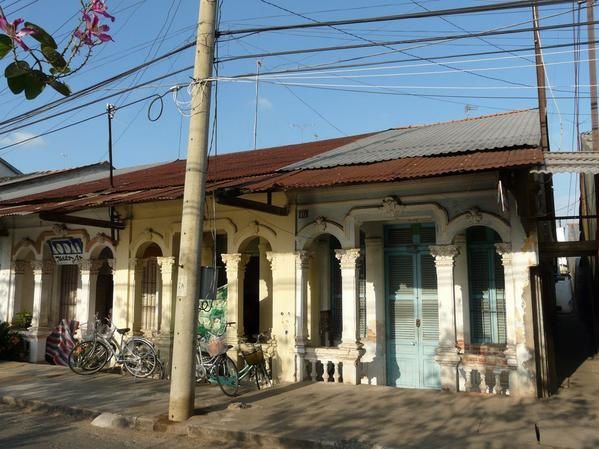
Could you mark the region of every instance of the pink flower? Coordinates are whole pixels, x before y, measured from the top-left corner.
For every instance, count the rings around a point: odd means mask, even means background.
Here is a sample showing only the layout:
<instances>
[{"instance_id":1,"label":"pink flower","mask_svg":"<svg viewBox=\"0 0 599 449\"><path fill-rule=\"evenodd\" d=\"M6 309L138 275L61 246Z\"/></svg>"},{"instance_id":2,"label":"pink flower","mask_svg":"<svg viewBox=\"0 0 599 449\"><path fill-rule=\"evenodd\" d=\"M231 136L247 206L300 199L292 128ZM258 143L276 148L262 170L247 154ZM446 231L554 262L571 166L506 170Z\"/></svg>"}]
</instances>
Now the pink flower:
<instances>
[{"instance_id":1,"label":"pink flower","mask_svg":"<svg viewBox=\"0 0 599 449\"><path fill-rule=\"evenodd\" d=\"M112 40L111 36L107 34L109 27L108 25L100 25L98 16L93 14L84 14L85 28L82 30L76 30L74 35L78 38L85 44L91 46Z\"/></svg>"},{"instance_id":2,"label":"pink flower","mask_svg":"<svg viewBox=\"0 0 599 449\"><path fill-rule=\"evenodd\" d=\"M101 15L109 19L114 22L115 18L111 15L107 13L107 7L105 4L105 0L92 0L92 1L89 7L89 11L95 15Z\"/></svg>"},{"instance_id":3,"label":"pink flower","mask_svg":"<svg viewBox=\"0 0 599 449\"><path fill-rule=\"evenodd\" d=\"M22 37L31 34L35 31L24 26L21 30L17 31L19 26L25 21L21 18L17 19L11 23L7 20L5 16L0 13L0 28L12 39L14 43L18 44L23 50L29 51L29 47L23 42Z\"/></svg>"}]
</instances>

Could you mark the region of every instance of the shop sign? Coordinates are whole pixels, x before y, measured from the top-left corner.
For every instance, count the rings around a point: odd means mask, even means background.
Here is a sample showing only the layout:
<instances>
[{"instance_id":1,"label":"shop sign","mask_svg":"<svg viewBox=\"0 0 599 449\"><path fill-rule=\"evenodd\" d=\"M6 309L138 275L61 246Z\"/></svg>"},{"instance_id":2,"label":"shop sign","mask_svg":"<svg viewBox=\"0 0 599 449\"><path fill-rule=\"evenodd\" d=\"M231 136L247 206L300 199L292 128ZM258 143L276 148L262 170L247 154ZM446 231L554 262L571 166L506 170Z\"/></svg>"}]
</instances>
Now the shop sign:
<instances>
[{"instance_id":1,"label":"shop sign","mask_svg":"<svg viewBox=\"0 0 599 449\"><path fill-rule=\"evenodd\" d=\"M57 265L73 265L79 263L83 258L83 244L81 238L64 238L60 239L53 239L48 241L54 260Z\"/></svg>"}]
</instances>

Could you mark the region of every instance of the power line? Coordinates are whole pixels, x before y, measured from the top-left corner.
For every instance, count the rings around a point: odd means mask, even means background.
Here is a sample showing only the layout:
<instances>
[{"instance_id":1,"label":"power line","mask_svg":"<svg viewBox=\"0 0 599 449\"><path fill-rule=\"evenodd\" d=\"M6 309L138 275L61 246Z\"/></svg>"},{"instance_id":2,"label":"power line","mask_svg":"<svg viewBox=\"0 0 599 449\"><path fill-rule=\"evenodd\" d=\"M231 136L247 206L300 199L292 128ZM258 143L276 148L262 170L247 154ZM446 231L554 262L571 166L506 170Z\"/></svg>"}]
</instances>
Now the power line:
<instances>
[{"instance_id":1,"label":"power line","mask_svg":"<svg viewBox=\"0 0 599 449\"><path fill-rule=\"evenodd\" d=\"M360 63L319 66L309 66L297 68L266 72L262 72L260 76L293 74L298 73L328 73L329 71L339 73L338 69L351 69L347 72L363 70L375 70L377 66L399 63L420 61L420 58L410 58L408 59L401 59ZM517 49L479 52L464 53L451 55L429 56L430 60L442 60L469 57L470 56L488 56L516 52L535 51L534 47L515 48ZM595 41L575 42L544 46L543 49L552 49L572 47L576 48L577 45L587 45L591 43L599 43L599 39ZM455 63L467 63L488 61L500 59L510 59L513 57L505 57L503 58L485 58L476 60L465 60L454 62L449 62L446 64ZM258 75L254 72L227 76L230 78L252 78ZM550 52L545 55L561 54L566 52ZM403 66L393 67L387 66L380 69L399 68ZM566 53L573 53L579 50L575 49ZM425 65L429 64L420 64L420 66ZM534 54L527 56L536 56Z\"/></svg>"},{"instance_id":2,"label":"power line","mask_svg":"<svg viewBox=\"0 0 599 449\"><path fill-rule=\"evenodd\" d=\"M11 144L0 147L0 151L13 147L17 146L35 139L49 135L72 127L100 117L104 116L109 112L103 111L102 113L94 115L58 128L42 133L36 135ZM136 100L126 104L119 107L121 109L131 106L146 100L150 98L155 97L155 95L152 95ZM9 151L2 153L3 156Z\"/></svg>"},{"instance_id":3,"label":"power line","mask_svg":"<svg viewBox=\"0 0 599 449\"><path fill-rule=\"evenodd\" d=\"M116 96L121 95L124 93L132 91L151 84L152 83L174 76L187 71L191 70L194 66L188 66L173 72L169 73L139 84L122 89L117 92L101 97L80 105L76 106L72 108L55 113L53 115L44 117L37 120L16 126L9 129L0 130L0 135L7 134L26 127L46 121L71 112L76 111Z\"/></svg>"},{"instance_id":4,"label":"power line","mask_svg":"<svg viewBox=\"0 0 599 449\"><path fill-rule=\"evenodd\" d=\"M106 79L96 83L75 93L70 96L59 99L6 120L0 122L0 127L4 127L13 123L25 120L37 114L51 110L66 103L70 102L89 94L113 82L126 77L150 65L154 64L170 57L182 51L186 50L195 46L195 43L189 43L175 49L165 54Z\"/></svg>"},{"instance_id":5,"label":"power line","mask_svg":"<svg viewBox=\"0 0 599 449\"><path fill-rule=\"evenodd\" d=\"M440 41L450 39L455 40L475 37L532 32L536 28L531 27L527 28L523 28L504 30L490 31L457 35L442 36L412 39L371 43L312 48L282 51L257 54L241 55L226 57L218 60L219 63L228 62L245 59L253 59L266 57L283 56L297 54L316 53L332 51L346 50L384 46L430 42ZM597 24L599 21L582 22L540 26L539 30L561 29L574 27L578 27Z\"/></svg>"},{"instance_id":6,"label":"power line","mask_svg":"<svg viewBox=\"0 0 599 449\"><path fill-rule=\"evenodd\" d=\"M516 1L477 6L417 12L395 15L331 21L325 21L314 23L307 23L243 29L217 31L216 36L218 37L223 36L283 30L332 26L350 25L354 24L404 20L409 19L467 14L476 12L495 11L508 9L527 8L532 6L535 2L528 0L526 1ZM536 0L536 3L540 6L567 3L571 3L573 0Z\"/></svg>"}]
</instances>

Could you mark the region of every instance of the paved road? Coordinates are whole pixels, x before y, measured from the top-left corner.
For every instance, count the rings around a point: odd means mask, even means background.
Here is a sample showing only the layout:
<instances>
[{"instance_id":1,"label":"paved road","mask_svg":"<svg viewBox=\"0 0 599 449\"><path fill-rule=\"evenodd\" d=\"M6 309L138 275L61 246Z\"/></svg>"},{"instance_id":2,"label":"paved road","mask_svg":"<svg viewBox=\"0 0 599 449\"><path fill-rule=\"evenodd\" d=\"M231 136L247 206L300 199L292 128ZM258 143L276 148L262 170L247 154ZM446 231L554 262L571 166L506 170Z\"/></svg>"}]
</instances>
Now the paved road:
<instances>
[{"instance_id":1,"label":"paved road","mask_svg":"<svg viewBox=\"0 0 599 449\"><path fill-rule=\"evenodd\" d=\"M247 446L240 446L239 443L227 444L212 442L203 442L198 439L170 434L153 432L147 433L130 430L103 429L92 426L88 420L76 420L60 415L51 415L14 408L0 404L0 448L13 449L154 449L162 448L193 449L212 448L216 447L228 449L239 448L251 448Z\"/></svg>"}]
</instances>

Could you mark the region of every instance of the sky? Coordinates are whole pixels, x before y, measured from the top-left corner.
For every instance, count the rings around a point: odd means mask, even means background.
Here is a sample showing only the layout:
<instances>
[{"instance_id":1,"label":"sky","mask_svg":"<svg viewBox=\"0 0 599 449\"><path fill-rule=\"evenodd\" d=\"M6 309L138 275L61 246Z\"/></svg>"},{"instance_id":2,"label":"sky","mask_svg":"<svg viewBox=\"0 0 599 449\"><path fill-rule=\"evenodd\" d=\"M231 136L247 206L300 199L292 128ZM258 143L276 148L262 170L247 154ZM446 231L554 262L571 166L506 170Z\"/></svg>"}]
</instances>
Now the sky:
<instances>
[{"instance_id":1,"label":"sky","mask_svg":"<svg viewBox=\"0 0 599 449\"><path fill-rule=\"evenodd\" d=\"M401 126L451 120L537 106L536 78L533 51L437 59L447 56L533 47L532 33L522 33L425 43L269 57L262 56L217 64L220 81L213 86L213 109L217 110L211 154L253 149L256 100L258 104L256 144L258 148L351 135ZM194 49L188 49L129 77L107 85L97 92L37 117L47 120L15 129L0 127L0 156L24 172L73 167L108 160L107 118L102 116L15 146L8 146L104 112L108 101L116 106L113 124L114 163L116 168L186 158L189 91L183 86L175 99L168 89L175 85L188 86L193 72L189 70L73 112L55 116L62 111L193 65ZM75 92L193 41L199 2L195 0L108 0L107 4L116 21L110 25L113 41L96 48L85 67L65 80ZM500 29L530 28L531 10L514 10L354 25L271 32L220 39L217 54L219 59L289 50L452 35ZM218 28L222 30L388 15L488 4L480 0L342 0L316 1L267 0L303 16L294 15L260 0L223 0ZM544 59L547 67L550 144L553 151L576 150L575 100L574 95L576 55L571 47L546 49ZM0 4L10 21L20 17L46 28L62 44L77 24L80 6L77 0L0 0ZM12 94L0 78L0 122L62 97L49 88L31 102ZM577 214L576 177L569 175L555 176L558 214ZM570 23L578 17L570 4L546 6L540 10L541 25ZM270 76L264 72L346 63L383 62L378 66ZM542 31L543 47L573 42L573 29ZM588 97L588 55L584 46L578 58L580 97ZM579 99L580 132L590 129L589 99ZM257 98L255 78L233 81L224 78L256 72L258 59L262 74ZM155 96L129 107L119 107L151 95ZM580 41L587 41L585 28L581 30ZM8 57L0 62L1 71L10 61ZM581 19L586 20L586 10L582 10Z\"/></svg>"}]
</instances>

